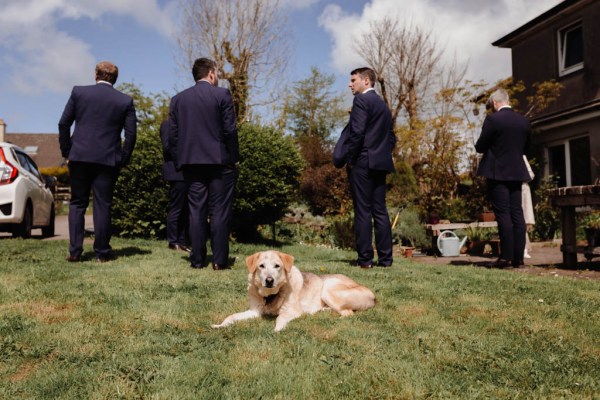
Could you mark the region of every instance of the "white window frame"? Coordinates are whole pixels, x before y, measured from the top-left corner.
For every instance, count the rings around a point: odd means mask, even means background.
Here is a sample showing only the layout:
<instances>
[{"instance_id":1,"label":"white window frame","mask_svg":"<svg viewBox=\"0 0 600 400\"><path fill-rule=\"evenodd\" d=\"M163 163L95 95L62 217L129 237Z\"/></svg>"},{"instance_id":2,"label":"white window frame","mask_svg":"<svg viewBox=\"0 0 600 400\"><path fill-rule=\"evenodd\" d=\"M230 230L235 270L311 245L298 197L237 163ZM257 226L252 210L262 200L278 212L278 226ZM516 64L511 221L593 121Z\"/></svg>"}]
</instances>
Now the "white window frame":
<instances>
[{"instance_id":1,"label":"white window frame","mask_svg":"<svg viewBox=\"0 0 600 400\"><path fill-rule=\"evenodd\" d=\"M558 62L559 76L563 76L579 70L583 69L584 65L583 59L580 63L565 68L566 54L566 47L567 33L577 28L582 28L582 21L578 21L556 31L557 32L558 54Z\"/></svg>"},{"instance_id":2,"label":"white window frame","mask_svg":"<svg viewBox=\"0 0 600 400\"><path fill-rule=\"evenodd\" d=\"M570 137L559 141L551 142L547 143L544 147L545 167L545 175L547 178L550 174L550 159L549 148L554 147L561 145L564 145L565 157L565 178L566 186L572 186L571 160L570 141L586 137L590 137L590 134L581 134L576 136Z\"/></svg>"}]
</instances>

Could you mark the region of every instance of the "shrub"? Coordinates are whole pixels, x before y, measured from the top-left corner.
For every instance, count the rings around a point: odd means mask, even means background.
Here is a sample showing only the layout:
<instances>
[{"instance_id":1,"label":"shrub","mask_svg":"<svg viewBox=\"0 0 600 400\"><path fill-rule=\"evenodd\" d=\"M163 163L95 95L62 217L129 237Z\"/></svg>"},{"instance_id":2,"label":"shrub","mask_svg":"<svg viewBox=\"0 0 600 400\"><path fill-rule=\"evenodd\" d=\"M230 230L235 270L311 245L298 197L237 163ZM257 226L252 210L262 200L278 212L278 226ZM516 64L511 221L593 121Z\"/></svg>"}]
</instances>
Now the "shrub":
<instances>
[{"instance_id":1,"label":"shrub","mask_svg":"<svg viewBox=\"0 0 600 400\"><path fill-rule=\"evenodd\" d=\"M168 203L168 184L162 177L162 146L159 134L159 125L166 114L169 99L165 94L148 97L132 84L122 84L119 88L133 97L135 103L138 121L137 140L129 165L122 169L115 188L112 213L113 217L113 226L119 235L129 237L164 237L166 226L166 214Z\"/></svg>"},{"instance_id":2,"label":"shrub","mask_svg":"<svg viewBox=\"0 0 600 400\"><path fill-rule=\"evenodd\" d=\"M68 185L70 181L69 180L69 171L67 166L63 166L59 167L51 167L39 168L40 173L45 176L51 176L56 178L57 182L63 185Z\"/></svg>"},{"instance_id":3,"label":"shrub","mask_svg":"<svg viewBox=\"0 0 600 400\"><path fill-rule=\"evenodd\" d=\"M400 212L398 218L398 223L393 231L393 235L399 243L407 242L414 247L421 247L428 246L428 241L424 226L421 220L420 221L418 210L414 207L407 207Z\"/></svg>"},{"instance_id":4,"label":"shrub","mask_svg":"<svg viewBox=\"0 0 600 400\"><path fill-rule=\"evenodd\" d=\"M283 132L271 127L264 127L249 123L245 123L239 127L239 140L241 159L239 167L240 174L237 184L237 190L234 208L233 231L237 238L243 240L253 239L257 237L257 229L259 225L272 224L282 218L297 193L299 178L303 165L301 156L291 137L284 136Z\"/></svg>"},{"instance_id":5,"label":"shrub","mask_svg":"<svg viewBox=\"0 0 600 400\"><path fill-rule=\"evenodd\" d=\"M354 227L354 217L353 213L348 215L345 215L328 218L328 224L327 229L329 238L332 246L338 247L344 249L355 249L356 245Z\"/></svg>"},{"instance_id":6,"label":"shrub","mask_svg":"<svg viewBox=\"0 0 600 400\"><path fill-rule=\"evenodd\" d=\"M300 189L303 198L309 206L312 213L318 215L346 215L352 208L352 202L347 175L344 169L337 169L330 163L315 167L305 169L302 175Z\"/></svg>"},{"instance_id":7,"label":"shrub","mask_svg":"<svg viewBox=\"0 0 600 400\"><path fill-rule=\"evenodd\" d=\"M556 187L556 183L551 175L548 179L541 181L538 188L534 191L535 205L534 207L535 223L532 234L534 239L541 240L550 240L554 238L556 234L556 232L560 230L560 213L559 209L553 208L550 204L548 195L548 191Z\"/></svg>"}]
</instances>

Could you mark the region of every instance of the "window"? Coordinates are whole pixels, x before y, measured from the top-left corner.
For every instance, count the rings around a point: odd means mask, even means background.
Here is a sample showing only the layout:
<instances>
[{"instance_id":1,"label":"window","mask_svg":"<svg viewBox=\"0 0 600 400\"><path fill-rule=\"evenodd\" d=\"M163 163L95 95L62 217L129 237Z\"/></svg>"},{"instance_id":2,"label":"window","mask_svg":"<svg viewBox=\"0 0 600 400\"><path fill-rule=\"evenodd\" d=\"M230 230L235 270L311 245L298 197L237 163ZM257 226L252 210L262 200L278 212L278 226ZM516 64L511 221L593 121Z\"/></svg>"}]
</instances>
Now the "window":
<instances>
[{"instance_id":1,"label":"window","mask_svg":"<svg viewBox=\"0 0 600 400\"><path fill-rule=\"evenodd\" d=\"M584 136L559 143L555 143L547 148L548 170L548 174L553 176L556 180L559 187L572 186L588 185L592 184L591 171L591 162L590 143L589 136Z\"/></svg>"},{"instance_id":2,"label":"window","mask_svg":"<svg viewBox=\"0 0 600 400\"><path fill-rule=\"evenodd\" d=\"M559 69L559 75L562 76L575 71L579 70L583 68L583 32L581 22L579 22L562 29L558 31Z\"/></svg>"}]
</instances>

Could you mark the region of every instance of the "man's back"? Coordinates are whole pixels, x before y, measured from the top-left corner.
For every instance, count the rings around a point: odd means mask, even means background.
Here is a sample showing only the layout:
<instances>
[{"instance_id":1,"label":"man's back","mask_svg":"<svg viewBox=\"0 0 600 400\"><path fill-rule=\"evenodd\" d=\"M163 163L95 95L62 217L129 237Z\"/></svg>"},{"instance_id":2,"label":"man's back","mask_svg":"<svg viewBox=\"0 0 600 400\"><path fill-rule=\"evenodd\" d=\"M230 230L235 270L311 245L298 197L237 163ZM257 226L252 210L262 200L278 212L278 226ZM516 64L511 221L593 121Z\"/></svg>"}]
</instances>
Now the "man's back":
<instances>
[{"instance_id":1,"label":"man's back","mask_svg":"<svg viewBox=\"0 0 600 400\"><path fill-rule=\"evenodd\" d=\"M497 180L512 181L529 181L529 176L522 157L529 143L531 132L529 123L527 119L509 108L502 108L497 112L487 116L482 127L482 132L475 146L476 150L484 155L478 170L478 175Z\"/></svg>"},{"instance_id":2,"label":"man's back","mask_svg":"<svg viewBox=\"0 0 600 400\"><path fill-rule=\"evenodd\" d=\"M221 165L234 164L238 159L237 129L231 96L227 89L216 87L205 81L199 81L194 86L187 89L174 96L171 102L171 112L170 116L171 128L170 142L172 155L178 167L185 165Z\"/></svg>"},{"instance_id":3,"label":"man's back","mask_svg":"<svg viewBox=\"0 0 600 400\"><path fill-rule=\"evenodd\" d=\"M90 162L113 166L119 165L129 159L135 142L136 126L135 111L132 98L116 90L108 84L99 83L94 85L84 86L75 86L59 122L59 134L63 155L71 161ZM126 147L121 151L121 132L125 127L126 139ZM75 126L72 137L70 137L70 128L74 121Z\"/></svg>"}]
</instances>

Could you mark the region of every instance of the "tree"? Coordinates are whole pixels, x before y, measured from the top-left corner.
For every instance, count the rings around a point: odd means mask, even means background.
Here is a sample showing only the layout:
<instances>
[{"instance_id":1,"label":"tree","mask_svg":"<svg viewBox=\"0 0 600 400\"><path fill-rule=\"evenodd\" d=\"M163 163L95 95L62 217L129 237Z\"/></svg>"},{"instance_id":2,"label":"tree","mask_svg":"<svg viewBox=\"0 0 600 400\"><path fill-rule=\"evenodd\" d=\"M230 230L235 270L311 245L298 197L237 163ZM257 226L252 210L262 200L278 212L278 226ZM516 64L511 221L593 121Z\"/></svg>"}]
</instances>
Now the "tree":
<instances>
[{"instance_id":1,"label":"tree","mask_svg":"<svg viewBox=\"0 0 600 400\"><path fill-rule=\"evenodd\" d=\"M438 69L441 53L431 36L431 32L410 24L402 26L397 18L385 17L381 20L373 21L370 25L370 29L357 40L355 50L375 71L382 96L392 113L393 119L396 123L402 110L404 110L409 128L413 131L418 131L419 113L425 97L430 91L433 79Z\"/></svg>"},{"instance_id":2,"label":"tree","mask_svg":"<svg viewBox=\"0 0 600 400\"><path fill-rule=\"evenodd\" d=\"M131 237L160 237L164 235L166 226L166 216L168 201L168 187L162 176L162 146L159 134L160 123L168 114L169 97L165 94L144 95L141 89L130 83L123 83L117 88L133 97L138 120L136 145L129 165L121 170L114 192L112 212L113 212L113 225L119 235Z\"/></svg>"},{"instance_id":3,"label":"tree","mask_svg":"<svg viewBox=\"0 0 600 400\"><path fill-rule=\"evenodd\" d=\"M278 0L180 0L183 19L177 39L181 51L180 55L183 70L189 70L194 60L201 56L212 58L218 65L220 77L228 82L239 123L246 121L250 118L250 104L251 91L255 97L262 91L263 85L278 82L278 75L284 71L289 57L289 37L286 33L287 18L281 11ZM277 94L273 90L270 95Z\"/></svg>"},{"instance_id":4,"label":"tree","mask_svg":"<svg viewBox=\"0 0 600 400\"><path fill-rule=\"evenodd\" d=\"M349 208L350 195L347 179L343 170L337 169L332 165L332 152L333 142L331 138L332 132L346 121L349 116L342 106L344 98L341 94L334 93L332 87L335 81L334 75L323 74L317 67L311 67L311 74L308 78L295 82L290 95L286 100L281 119L293 135L299 146L307 167L303 172L301 179L300 191L304 199L308 204L312 213L317 215L345 213Z\"/></svg>"}]
</instances>

